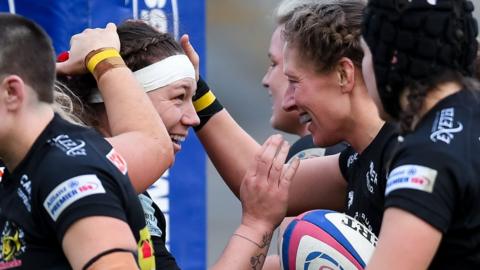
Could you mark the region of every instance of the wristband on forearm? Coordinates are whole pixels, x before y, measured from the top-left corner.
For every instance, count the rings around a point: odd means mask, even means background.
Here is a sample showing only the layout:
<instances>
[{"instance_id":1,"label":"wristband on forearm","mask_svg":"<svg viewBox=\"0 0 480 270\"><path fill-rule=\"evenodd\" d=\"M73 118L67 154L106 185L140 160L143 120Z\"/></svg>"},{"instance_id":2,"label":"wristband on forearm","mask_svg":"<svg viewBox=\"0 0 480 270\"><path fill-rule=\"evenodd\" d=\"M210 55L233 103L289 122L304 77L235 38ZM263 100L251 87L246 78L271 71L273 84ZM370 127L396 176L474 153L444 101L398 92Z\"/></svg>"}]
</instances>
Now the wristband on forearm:
<instances>
[{"instance_id":1,"label":"wristband on forearm","mask_svg":"<svg viewBox=\"0 0 480 270\"><path fill-rule=\"evenodd\" d=\"M114 48L102 48L100 49L91 51L85 58L85 63L86 67L93 75L98 82L101 76L111 69L116 68L122 67L126 67L126 66L118 51Z\"/></svg>"},{"instance_id":2,"label":"wristband on forearm","mask_svg":"<svg viewBox=\"0 0 480 270\"><path fill-rule=\"evenodd\" d=\"M194 130L197 131L201 129L213 115L222 110L223 108L222 104L218 100L210 89L206 82L200 77L197 83L197 88L195 96L193 98L193 104L197 113L197 114L200 119L200 124L194 127Z\"/></svg>"}]
</instances>

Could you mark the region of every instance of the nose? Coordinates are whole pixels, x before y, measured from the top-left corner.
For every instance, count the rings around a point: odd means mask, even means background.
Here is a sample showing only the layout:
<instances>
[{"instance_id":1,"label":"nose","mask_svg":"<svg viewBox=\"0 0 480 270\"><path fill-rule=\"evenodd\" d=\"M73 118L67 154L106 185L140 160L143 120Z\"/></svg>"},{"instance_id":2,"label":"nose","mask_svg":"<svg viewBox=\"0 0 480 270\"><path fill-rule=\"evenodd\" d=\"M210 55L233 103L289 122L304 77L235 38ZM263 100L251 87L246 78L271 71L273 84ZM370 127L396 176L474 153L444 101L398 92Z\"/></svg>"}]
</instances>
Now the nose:
<instances>
[{"instance_id":1,"label":"nose","mask_svg":"<svg viewBox=\"0 0 480 270\"><path fill-rule=\"evenodd\" d=\"M268 88L269 88L269 80L271 68L269 67L262 80L262 83L263 87Z\"/></svg>"},{"instance_id":2,"label":"nose","mask_svg":"<svg viewBox=\"0 0 480 270\"><path fill-rule=\"evenodd\" d=\"M297 110L297 108L294 97L294 89L290 84L285 92L284 97L282 103L282 109L288 112L291 111Z\"/></svg>"},{"instance_id":3,"label":"nose","mask_svg":"<svg viewBox=\"0 0 480 270\"><path fill-rule=\"evenodd\" d=\"M196 112L192 102L190 100L186 106L182 119L182 123L187 126L196 126L200 124L200 120Z\"/></svg>"}]
</instances>

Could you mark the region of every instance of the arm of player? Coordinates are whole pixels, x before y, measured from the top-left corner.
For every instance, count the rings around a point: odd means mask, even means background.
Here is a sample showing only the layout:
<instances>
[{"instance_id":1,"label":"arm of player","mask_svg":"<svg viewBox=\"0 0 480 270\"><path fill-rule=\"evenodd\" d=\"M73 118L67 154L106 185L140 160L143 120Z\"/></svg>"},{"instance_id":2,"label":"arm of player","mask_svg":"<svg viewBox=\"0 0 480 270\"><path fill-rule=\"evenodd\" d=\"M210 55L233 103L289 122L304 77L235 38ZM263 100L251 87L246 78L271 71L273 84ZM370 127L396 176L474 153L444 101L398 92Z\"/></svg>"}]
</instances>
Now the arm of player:
<instances>
[{"instance_id":1,"label":"arm of player","mask_svg":"<svg viewBox=\"0 0 480 270\"><path fill-rule=\"evenodd\" d=\"M290 183L298 167L299 162L298 159L294 161L285 169L283 165L288 151L288 143L284 141L277 135L273 135L279 140L273 140L269 139L257 153L246 174L243 181L240 192L240 196L242 204L242 222L231 238L221 257L212 269L261 269L265 260L273 231L285 216L288 202Z\"/></svg>"},{"instance_id":2,"label":"arm of player","mask_svg":"<svg viewBox=\"0 0 480 270\"><path fill-rule=\"evenodd\" d=\"M135 240L130 228L124 221L110 217L93 216L80 219L71 225L65 233L62 243L63 250L73 269L83 269L87 263L90 265L87 269L91 270L98 269L138 269L135 254L127 251L136 252L136 247ZM112 252L104 252L117 249L120 251ZM106 255L98 256L103 253Z\"/></svg>"},{"instance_id":3,"label":"arm of player","mask_svg":"<svg viewBox=\"0 0 480 270\"><path fill-rule=\"evenodd\" d=\"M142 192L162 175L173 164L173 147L168 133L161 119L144 91L131 72L127 67L112 68L102 75L97 83L102 95L105 104L109 122L111 136L108 140L125 159L128 165L130 178L137 192ZM86 55L93 50L106 47L121 48L115 25L110 23L105 29L87 29L83 32L72 37L69 60L57 64L57 72L63 74L77 74L86 72L84 61Z\"/></svg>"},{"instance_id":4,"label":"arm of player","mask_svg":"<svg viewBox=\"0 0 480 270\"><path fill-rule=\"evenodd\" d=\"M392 270L401 269L427 269L434 256L442 238L441 232L421 219L406 211L394 207L386 208L383 219L378 242L374 253L367 267L368 270L373 270L388 269Z\"/></svg>"},{"instance_id":5,"label":"arm of player","mask_svg":"<svg viewBox=\"0 0 480 270\"><path fill-rule=\"evenodd\" d=\"M212 116L201 129L195 132L202 143L210 159L232 192L238 197L243 178L251 162L261 147L246 131L241 128L227 111L223 109ZM308 161L302 160L290 190L290 199L288 210L288 215L297 215L304 211L319 208L324 208L338 210L343 209L345 195L346 183L340 171L338 160L338 156L316 158ZM193 47L188 41L188 37L184 36L181 43L185 52L198 71L199 58Z\"/></svg>"}]
</instances>

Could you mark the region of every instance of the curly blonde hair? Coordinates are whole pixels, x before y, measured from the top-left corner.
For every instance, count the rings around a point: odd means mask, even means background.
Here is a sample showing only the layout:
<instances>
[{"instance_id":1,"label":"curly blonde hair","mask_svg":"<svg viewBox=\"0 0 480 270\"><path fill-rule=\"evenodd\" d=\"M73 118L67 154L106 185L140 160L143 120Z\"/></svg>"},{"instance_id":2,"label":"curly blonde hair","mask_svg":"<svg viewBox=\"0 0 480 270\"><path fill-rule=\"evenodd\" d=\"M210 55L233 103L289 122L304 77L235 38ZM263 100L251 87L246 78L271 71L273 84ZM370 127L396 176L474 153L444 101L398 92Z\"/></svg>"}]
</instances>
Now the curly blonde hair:
<instances>
[{"instance_id":1,"label":"curly blonde hair","mask_svg":"<svg viewBox=\"0 0 480 270\"><path fill-rule=\"evenodd\" d=\"M53 110L58 114L64 119L73 124L83 126L87 126L77 115L81 115L83 110L81 105L82 103L80 99L66 86L62 83L56 80L54 85L53 100ZM75 101L72 99L76 99Z\"/></svg>"}]
</instances>

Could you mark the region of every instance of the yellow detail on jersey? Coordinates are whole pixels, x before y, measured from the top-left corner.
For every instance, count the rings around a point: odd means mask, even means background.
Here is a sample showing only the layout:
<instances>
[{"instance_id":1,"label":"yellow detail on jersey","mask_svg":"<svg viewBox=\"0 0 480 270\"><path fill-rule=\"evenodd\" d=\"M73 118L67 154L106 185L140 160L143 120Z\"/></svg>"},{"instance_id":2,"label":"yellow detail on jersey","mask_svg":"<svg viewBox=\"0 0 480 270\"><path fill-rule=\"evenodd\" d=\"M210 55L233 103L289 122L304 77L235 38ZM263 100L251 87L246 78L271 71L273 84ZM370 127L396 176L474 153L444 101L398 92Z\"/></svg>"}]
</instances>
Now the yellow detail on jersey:
<instances>
[{"instance_id":1,"label":"yellow detail on jersey","mask_svg":"<svg viewBox=\"0 0 480 270\"><path fill-rule=\"evenodd\" d=\"M138 259L139 265L141 270L155 270L155 259L153 245L150 234L147 228L148 227L145 227L139 231L140 238L137 245L138 253Z\"/></svg>"},{"instance_id":2,"label":"yellow detail on jersey","mask_svg":"<svg viewBox=\"0 0 480 270\"><path fill-rule=\"evenodd\" d=\"M22 246L19 235L19 231L17 230L16 230L13 235L8 235L3 237L2 240L2 258L6 261L10 261L15 258L15 254L20 250Z\"/></svg>"}]
</instances>

